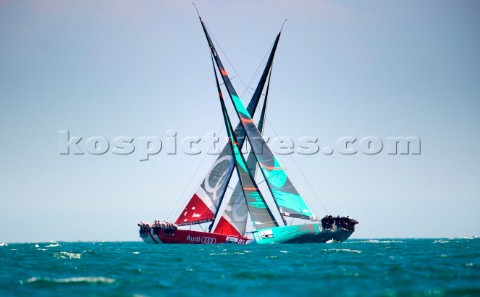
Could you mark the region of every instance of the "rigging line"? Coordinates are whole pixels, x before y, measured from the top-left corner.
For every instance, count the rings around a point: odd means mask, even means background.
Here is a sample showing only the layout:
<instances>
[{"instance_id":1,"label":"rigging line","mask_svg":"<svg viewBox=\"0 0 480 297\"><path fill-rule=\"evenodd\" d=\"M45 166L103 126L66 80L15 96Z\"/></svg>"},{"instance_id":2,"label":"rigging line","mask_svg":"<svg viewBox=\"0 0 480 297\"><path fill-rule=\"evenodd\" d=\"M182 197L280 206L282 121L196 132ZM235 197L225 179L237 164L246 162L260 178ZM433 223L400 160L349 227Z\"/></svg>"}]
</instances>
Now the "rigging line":
<instances>
[{"instance_id":1,"label":"rigging line","mask_svg":"<svg viewBox=\"0 0 480 297\"><path fill-rule=\"evenodd\" d=\"M188 196L184 196L189 189L191 185L194 178L197 174L199 170L203 165L206 159L209 154L205 153L201 161L197 167L194 173L185 187L183 192L180 197L181 198L177 200L169 214L167 218L172 221L172 214L175 212L179 212L177 208L180 202L182 202L182 204L187 200ZM224 129L224 123L220 128L215 131L219 132L217 134L219 138L219 142L217 142L217 143L220 148L221 144L221 141L224 137L226 132ZM200 182L196 188L198 188L203 181L204 179L203 177ZM214 143L213 142L209 148L208 148L207 152L213 147ZM207 174L211 174L209 173L213 170L209 170Z\"/></svg>"},{"instance_id":2,"label":"rigging line","mask_svg":"<svg viewBox=\"0 0 480 297\"><path fill-rule=\"evenodd\" d=\"M201 18L197 7L195 3L193 1L192 4L195 8L198 16L200 18Z\"/></svg>"},{"instance_id":3,"label":"rigging line","mask_svg":"<svg viewBox=\"0 0 480 297\"><path fill-rule=\"evenodd\" d=\"M285 24L287 21L287 17L282 24L280 32L282 32Z\"/></svg>"},{"instance_id":4,"label":"rigging line","mask_svg":"<svg viewBox=\"0 0 480 297\"><path fill-rule=\"evenodd\" d=\"M254 88L250 87L248 87L252 90L256 90ZM261 96L265 96L265 93L261 93Z\"/></svg>"},{"instance_id":5,"label":"rigging line","mask_svg":"<svg viewBox=\"0 0 480 297\"><path fill-rule=\"evenodd\" d=\"M257 68L255 72L253 77L252 77L248 83L248 85L249 87L251 83L258 73L260 68L268 55L270 51L268 49L260 64ZM287 22L287 19L285 19L281 26L280 33L283 31L284 24ZM271 49L275 43L276 42L273 42L271 47L269 48ZM245 89L243 93L242 94L242 98L245 91ZM273 60L272 62L272 68L273 66Z\"/></svg>"},{"instance_id":6,"label":"rigging line","mask_svg":"<svg viewBox=\"0 0 480 297\"><path fill-rule=\"evenodd\" d=\"M322 207L326 212L326 213L330 213L326 207L323 203L320 198L315 191L303 172L298 165L295 160L290 154L289 156L293 162L298 171L299 171L307 184ZM265 120L276 135L276 136L280 136L279 135L273 127L266 116L265 115ZM273 64L271 69L270 72L269 83L268 89L270 85L270 79L272 75L273 68ZM283 31L283 26L287 20L286 18L284 22L282 25L282 29ZM268 90L267 88L267 93L268 95Z\"/></svg>"},{"instance_id":7,"label":"rigging line","mask_svg":"<svg viewBox=\"0 0 480 297\"><path fill-rule=\"evenodd\" d=\"M193 180L197 175L199 170L203 165L205 161L205 160L209 154L205 153L202 159L198 165L194 173L192 174L190 179L186 185L184 189L184 190L180 196L180 199L177 199L177 200L169 214L168 217L169 220L173 220L172 215L173 213L177 213L178 212L178 208L177 207L181 201L183 205L187 200L189 196L185 196L185 195L190 188L191 185ZM200 187L201 183L205 180L204 179L203 177L200 182L197 186L196 188ZM213 170L209 170L207 174L208 174ZM210 145L209 150L211 147Z\"/></svg>"},{"instance_id":8,"label":"rigging line","mask_svg":"<svg viewBox=\"0 0 480 297\"><path fill-rule=\"evenodd\" d=\"M180 202L184 202L186 199L184 198L186 193L192 182L194 178L203 164L206 158L207 154L206 153L197 167L194 173L191 177L184 190L180 197L182 198L176 200L176 202L170 212L168 216L168 220L172 220L172 216L173 212L177 212L177 208ZM194 6L198 16L201 19L198 9L195 3L193 1L192 4ZM202 181L200 182L203 182L203 178ZM209 149L210 150L211 146Z\"/></svg>"},{"instance_id":9,"label":"rigging line","mask_svg":"<svg viewBox=\"0 0 480 297\"><path fill-rule=\"evenodd\" d=\"M191 185L194 178L197 174L199 170L203 165L204 164L207 157L207 156L211 156L211 155L207 153L212 148L214 144L212 143L211 145L205 153L201 161L185 187L183 192L180 197L174 205L168 216L169 220L172 220L172 214L175 212L179 212L177 208L180 202L185 202L189 196L185 196L186 193L189 189ZM222 146L220 144L219 145L221 138L222 140L226 131L223 131L223 128L221 128L216 131L221 131L217 134L219 138L218 146ZM196 189L198 189L205 178L202 178L200 182L197 186ZM214 169L209 169L209 170L206 174L206 175L210 174L213 170Z\"/></svg>"},{"instance_id":10,"label":"rigging line","mask_svg":"<svg viewBox=\"0 0 480 297\"><path fill-rule=\"evenodd\" d=\"M220 45L216 40L214 36L210 31L206 25L204 26L212 37L215 42L220 49L222 53L225 57L230 65L241 81L245 88L244 92L243 92L241 97L243 97L244 94L247 87L239 75L235 68L226 55ZM192 3L196 10L198 17L201 19L198 9L195 3L193 1ZM231 81L233 78L228 79ZM253 78L250 80L251 81ZM250 92L249 93L251 96ZM250 82L249 83L250 85Z\"/></svg>"},{"instance_id":11,"label":"rigging line","mask_svg":"<svg viewBox=\"0 0 480 297\"><path fill-rule=\"evenodd\" d=\"M292 156L292 154L287 155L290 157L298 171L299 171L305 181L322 207L326 212L328 214L329 212L325 205L323 203L311 184L303 172L300 168L295 160ZM279 135L275 130L269 121L267 119L267 122L269 126L274 132L277 135L275 136L279 136Z\"/></svg>"},{"instance_id":12,"label":"rigging line","mask_svg":"<svg viewBox=\"0 0 480 297\"><path fill-rule=\"evenodd\" d=\"M259 71L261 67L264 63L266 59L269 54L270 50L267 50L267 51L257 68L255 72L251 78L248 83L248 87L250 87L250 85L256 77L259 72ZM242 93L241 98L245 94L246 90L245 89ZM271 45L270 49L272 48L274 43L272 43L272 47ZM250 88L254 90L256 89Z\"/></svg>"},{"instance_id":13,"label":"rigging line","mask_svg":"<svg viewBox=\"0 0 480 297\"><path fill-rule=\"evenodd\" d=\"M268 50L257 69L252 77L249 81L248 86L245 83L240 76L236 70L234 66L230 61L219 43L215 38L215 37L211 32L205 24L205 27L209 33L210 34L222 53L225 57L237 76L238 76L243 85L245 89L244 90L241 96L242 98L246 91L251 96L253 95L248 91L248 87L251 83L257 74L259 70L266 58L269 52ZM195 3L193 1L192 3L195 8L200 19L201 19L198 9ZM283 24L288 20L286 19L285 19L282 25L282 31L283 29ZM230 78L231 81L234 78ZM273 42L272 45L274 44Z\"/></svg>"},{"instance_id":14,"label":"rigging line","mask_svg":"<svg viewBox=\"0 0 480 297\"><path fill-rule=\"evenodd\" d=\"M266 179L262 180L262 181L257 183L257 185L259 185L267 181L268 179ZM279 171L279 172L273 175L269 178L270 179L283 172Z\"/></svg>"},{"instance_id":15,"label":"rigging line","mask_svg":"<svg viewBox=\"0 0 480 297\"><path fill-rule=\"evenodd\" d=\"M273 60L269 72L268 83L264 100L264 107L263 105L264 111L264 120L268 120L266 112L266 107L268 102L269 96L269 91L271 83L271 78L273 70ZM278 203L273 194L270 184L266 183L273 198L274 198L273 201L283 222L286 227L287 223L287 222L285 218L283 217L282 212L278 204ZM264 128L263 131L261 132L264 132Z\"/></svg>"},{"instance_id":16,"label":"rigging line","mask_svg":"<svg viewBox=\"0 0 480 297\"><path fill-rule=\"evenodd\" d=\"M233 65L230 61L229 59L223 50L221 46L217 41L215 38L215 37L211 32L205 24L205 26L210 35L213 39L224 56L232 68L236 75L240 80L245 88L245 89L249 89L248 88L244 82L241 77L238 73ZM248 91L247 91L250 96L253 95Z\"/></svg>"},{"instance_id":17,"label":"rigging line","mask_svg":"<svg viewBox=\"0 0 480 297\"><path fill-rule=\"evenodd\" d=\"M184 190L180 197L182 198L176 200L178 201L174 204L174 206L168 216L169 220L173 219L171 218L172 214L174 211L176 212L177 207L181 200L182 202L186 199L181 197L186 197L185 195L192 182L194 178L198 172L200 168L203 164L207 155L208 154L204 154L204 156L199 164L196 169L194 173L191 177Z\"/></svg>"},{"instance_id":18,"label":"rigging line","mask_svg":"<svg viewBox=\"0 0 480 297\"><path fill-rule=\"evenodd\" d=\"M234 80L233 79L237 76L234 76L230 78L226 81L228 82L229 80L230 82ZM221 86L225 84L226 83L222 83L220 84Z\"/></svg>"},{"instance_id":19,"label":"rigging line","mask_svg":"<svg viewBox=\"0 0 480 297\"><path fill-rule=\"evenodd\" d=\"M173 212L178 212L177 208L181 200L183 203L189 197L184 195L190 187L192 183L193 179L197 174L200 168L205 162L206 156L207 158L208 153L205 153L204 156L198 166L184 190L184 191L181 196L184 199L178 199L168 217L170 220ZM221 140L225 137L226 131L224 125L222 125L220 129L217 129L218 133L217 134L219 138L219 142L217 142L218 146L222 147L220 140ZM197 186L196 188L200 187L201 183L205 180L204 179L203 177L200 182ZM208 152L214 145L214 143L213 142L206 152ZM207 175L211 173L212 169L207 172ZM232 108L228 113L232 114ZM228 188L232 188L231 187L227 185ZM220 204L219 207L220 209Z\"/></svg>"}]
</instances>

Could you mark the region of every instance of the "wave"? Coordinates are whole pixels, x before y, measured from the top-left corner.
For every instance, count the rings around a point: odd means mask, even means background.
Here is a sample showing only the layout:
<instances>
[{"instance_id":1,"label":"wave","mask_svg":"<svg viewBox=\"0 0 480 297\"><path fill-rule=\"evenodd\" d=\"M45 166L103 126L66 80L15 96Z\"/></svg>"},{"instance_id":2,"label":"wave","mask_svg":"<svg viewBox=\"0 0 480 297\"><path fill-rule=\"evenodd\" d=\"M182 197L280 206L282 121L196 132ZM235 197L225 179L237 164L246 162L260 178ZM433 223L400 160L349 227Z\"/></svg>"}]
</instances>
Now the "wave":
<instances>
[{"instance_id":1,"label":"wave","mask_svg":"<svg viewBox=\"0 0 480 297\"><path fill-rule=\"evenodd\" d=\"M400 240L383 240L372 239L368 240L358 240L347 242L352 244L359 243L372 243L376 244L381 243L381 244L396 243L404 243L404 241Z\"/></svg>"},{"instance_id":2,"label":"wave","mask_svg":"<svg viewBox=\"0 0 480 297\"><path fill-rule=\"evenodd\" d=\"M435 240L433 243L435 244L440 243L441 244L448 243L451 241L449 240Z\"/></svg>"},{"instance_id":3,"label":"wave","mask_svg":"<svg viewBox=\"0 0 480 297\"><path fill-rule=\"evenodd\" d=\"M6 243L0 243L0 247L7 246L9 245Z\"/></svg>"},{"instance_id":4,"label":"wave","mask_svg":"<svg viewBox=\"0 0 480 297\"><path fill-rule=\"evenodd\" d=\"M32 277L26 280L27 283L84 283L97 283L112 284L116 282L116 280L112 278L102 277L82 277L60 278L38 277Z\"/></svg>"},{"instance_id":5,"label":"wave","mask_svg":"<svg viewBox=\"0 0 480 297\"><path fill-rule=\"evenodd\" d=\"M79 253L73 253L62 251L63 252L55 253L53 255L54 257L62 259L79 259L81 258L81 254Z\"/></svg>"},{"instance_id":6,"label":"wave","mask_svg":"<svg viewBox=\"0 0 480 297\"><path fill-rule=\"evenodd\" d=\"M336 248L334 249L324 249L324 251L342 252L357 253L359 254L362 253L360 250L348 249L344 249Z\"/></svg>"},{"instance_id":7,"label":"wave","mask_svg":"<svg viewBox=\"0 0 480 297\"><path fill-rule=\"evenodd\" d=\"M51 244L46 246L44 246L48 248L53 247L57 247L61 245L58 243L53 243Z\"/></svg>"}]
</instances>

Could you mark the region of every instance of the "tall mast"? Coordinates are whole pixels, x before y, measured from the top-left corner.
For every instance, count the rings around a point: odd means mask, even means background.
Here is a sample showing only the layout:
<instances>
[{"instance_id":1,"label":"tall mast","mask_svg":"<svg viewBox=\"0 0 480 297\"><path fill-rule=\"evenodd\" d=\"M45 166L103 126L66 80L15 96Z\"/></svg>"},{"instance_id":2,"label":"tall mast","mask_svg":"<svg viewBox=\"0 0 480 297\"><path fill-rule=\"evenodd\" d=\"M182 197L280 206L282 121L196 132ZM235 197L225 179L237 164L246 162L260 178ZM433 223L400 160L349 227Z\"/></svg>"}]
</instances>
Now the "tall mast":
<instances>
[{"instance_id":1,"label":"tall mast","mask_svg":"<svg viewBox=\"0 0 480 297\"><path fill-rule=\"evenodd\" d=\"M227 204L223 213L215 227L214 233L231 235L236 236L241 236L245 234L248 217L248 206L247 206L242 188L241 182L238 181ZM269 81L267 85L267 91L263 101L263 105L258 124L259 131L262 132L264 127L264 120L265 120L268 95ZM256 175L257 161L252 150L250 150L247 159L247 166L254 179Z\"/></svg>"},{"instance_id":2,"label":"tall mast","mask_svg":"<svg viewBox=\"0 0 480 297\"><path fill-rule=\"evenodd\" d=\"M216 83L225 123L229 140L235 160L235 163L239 179L249 210L254 227L261 228L276 227L279 226L267 205L264 198L259 189L241 151L238 146L236 138L230 122L228 114L223 98L212 57L212 64L215 75Z\"/></svg>"}]
</instances>

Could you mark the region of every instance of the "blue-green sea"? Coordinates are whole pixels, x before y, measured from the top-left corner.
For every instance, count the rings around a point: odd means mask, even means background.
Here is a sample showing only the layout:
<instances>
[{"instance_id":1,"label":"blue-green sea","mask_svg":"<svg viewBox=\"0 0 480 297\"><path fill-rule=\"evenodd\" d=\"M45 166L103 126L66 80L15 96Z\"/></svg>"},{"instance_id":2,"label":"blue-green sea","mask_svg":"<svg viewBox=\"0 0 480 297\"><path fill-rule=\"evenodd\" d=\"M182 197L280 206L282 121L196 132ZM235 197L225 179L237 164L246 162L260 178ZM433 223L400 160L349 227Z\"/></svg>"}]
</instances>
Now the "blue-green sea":
<instances>
[{"instance_id":1,"label":"blue-green sea","mask_svg":"<svg viewBox=\"0 0 480 297\"><path fill-rule=\"evenodd\" d=\"M147 245L142 242L82 242L0 243L0 296L217 296L458 296L480 296L480 239L377 239L373 240L349 240L343 243L322 244L240 245Z\"/></svg>"}]
</instances>

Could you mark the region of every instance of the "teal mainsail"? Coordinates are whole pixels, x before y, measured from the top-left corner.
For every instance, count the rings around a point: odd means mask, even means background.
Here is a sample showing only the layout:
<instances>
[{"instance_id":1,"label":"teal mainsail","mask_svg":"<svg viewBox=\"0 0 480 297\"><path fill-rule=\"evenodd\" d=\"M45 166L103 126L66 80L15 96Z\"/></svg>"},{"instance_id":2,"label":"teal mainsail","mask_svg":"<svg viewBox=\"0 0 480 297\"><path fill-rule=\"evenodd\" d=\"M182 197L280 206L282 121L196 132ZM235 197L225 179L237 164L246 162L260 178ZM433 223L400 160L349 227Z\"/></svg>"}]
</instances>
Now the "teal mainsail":
<instances>
[{"instance_id":1,"label":"teal mainsail","mask_svg":"<svg viewBox=\"0 0 480 297\"><path fill-rule=\"evenodd\" d=\"M249 209L245 201L244 191L243 193L241 181L239 180L236 185L230 198L225 208L224 212L216 226L214 232L220 234L245 235ZM250 150L247 159L247 166L254 179L256 175L257 161L252 150ZM259 131L263 131L265 117L268 97L269 81L259 120L258 125Z\"/></svg>"},{"instance_id":2,"label":"teal mainsail","mask_svg":"<svg viewBox=\"0 0 480 297\"><path fill-rule=\"evenodd\" d=\"M245 235L248 215L248 209L240 181L238 181L234 189L231 197L226 206L224 213L220 219L214 231L215 233L224 234L226 230L230 230L230 234L237 235ZM263 104L258 124L258 128L261 133L263 131L270 84L270 75L269 77ZM251 149L247 158L247 166L250 171L251 175L255 178L256 175L257 161L254 153Z\"/></svg>"},{"instance_id":3,"label":"teal mainsail","mask_svg":"<svg viewBox=\"0 0 480 297\"><path fill-rule=\"evenodd\" d=\"M245 198L253 225L257 228L264 228L279 227L273 215L268 207L262 194L260 191L251 171L238 145L228 114L223 98L212 57L212 64L215 75L216 82L219 98L221 103L222 111L230 144L233 154L241 188Z\"/></svg>"},{"instance_id":4,"label":"teal mainsail","mask_svg":"<svg viewBox=\"0 0 480 297\"><path fill-rule=\"evenodd\" d=\"M314 219L313 213L298 192L283 169L271 150L266 143L257 127L255 125L251 117L239 97L232 93L230 95L238 116L246 132L247 137L251 145L263 174L265 178L273 197L278 205L281 214L284 216L306 219Z\"/></svg>"}]
</instances>

